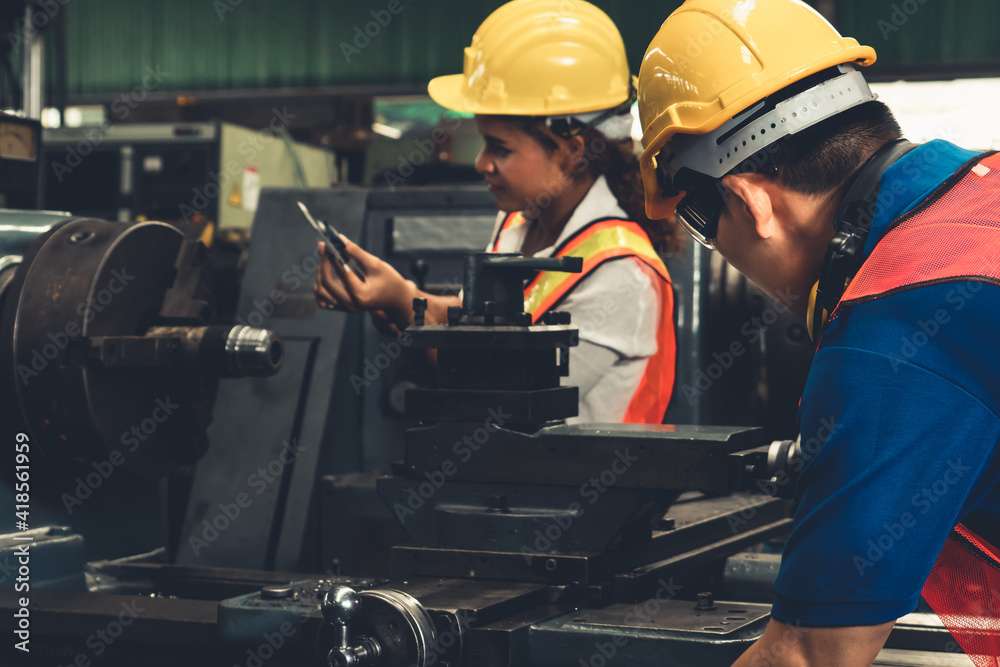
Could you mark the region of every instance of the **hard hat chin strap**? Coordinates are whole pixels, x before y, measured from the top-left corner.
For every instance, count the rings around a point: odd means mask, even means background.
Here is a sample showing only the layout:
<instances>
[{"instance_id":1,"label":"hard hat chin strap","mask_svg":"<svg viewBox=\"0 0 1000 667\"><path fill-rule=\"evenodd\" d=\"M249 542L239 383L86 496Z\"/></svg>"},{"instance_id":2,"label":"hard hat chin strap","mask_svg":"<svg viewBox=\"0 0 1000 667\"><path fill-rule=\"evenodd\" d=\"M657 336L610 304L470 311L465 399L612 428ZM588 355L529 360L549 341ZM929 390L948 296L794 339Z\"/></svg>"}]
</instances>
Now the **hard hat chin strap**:
<instances>
[{"instance_id":1,"label":"hard hat chin strap","mask_svg":"<svg viewBox=\"0 0 1000 667\"><path fill-rule=\"evenodd\" d=\"M872 156L860 171L844 198L834 218L835 237L830 243L823 262L819 281L815 289L815 296L810 298L809 330L814 339L821 333L827 319L833 312L851 281L862 265L863 253L875 215L877 198L883 173L894 163L917 146L912 143L901 139L887 144Z\"/></svg>"}]
</instances>

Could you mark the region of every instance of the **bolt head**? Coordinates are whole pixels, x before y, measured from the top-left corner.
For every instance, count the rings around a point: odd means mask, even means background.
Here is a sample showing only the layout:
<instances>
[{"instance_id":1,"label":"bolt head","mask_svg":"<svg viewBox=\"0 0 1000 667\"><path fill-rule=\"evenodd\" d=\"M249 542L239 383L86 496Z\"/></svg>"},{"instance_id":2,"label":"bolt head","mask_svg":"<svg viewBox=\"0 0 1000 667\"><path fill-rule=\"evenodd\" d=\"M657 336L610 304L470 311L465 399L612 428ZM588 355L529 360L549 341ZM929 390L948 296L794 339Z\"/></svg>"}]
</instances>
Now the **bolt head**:
<instances>
[{"instance_id":1,"label":"bolt head","mask_svg":"<svg viewBox=\"0 0 1000 667\"><path fill-rule=\"evenodd\" d=\"M268 600L277 600L289 598L293 596L294 590L291 586L273 585L270 586L266 586L261 589L261 598Z\"/></svg>"},{"instance_id":2,"label":"bolt head","mask_svg":"<svg viewBox=\"0 0 1000 667\"><path fill-rule=\"evenodd\" d=\"M714 610L715 608L713 596L711 592L703 592L697 594L697 602L696 609L701 610Z\"/></svg>"}]
</instances>

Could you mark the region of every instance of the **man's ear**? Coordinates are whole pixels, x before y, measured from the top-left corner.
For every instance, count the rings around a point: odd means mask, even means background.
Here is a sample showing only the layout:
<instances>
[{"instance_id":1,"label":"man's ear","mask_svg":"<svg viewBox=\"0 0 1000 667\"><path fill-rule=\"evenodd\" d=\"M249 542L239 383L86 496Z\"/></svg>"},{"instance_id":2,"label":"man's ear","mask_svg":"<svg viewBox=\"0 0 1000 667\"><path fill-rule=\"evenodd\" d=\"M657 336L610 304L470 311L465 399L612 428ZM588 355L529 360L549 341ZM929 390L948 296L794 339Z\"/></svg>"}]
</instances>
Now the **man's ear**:
<instances>
[{"instance_id":1,"label":"man's ear","mask_svg":"<svg viewBox=\"0 0 1000 667\"><path fill-rule=\"evenodd\" d=\"M742 173L725 176L722 180L722 186L729 191L729 197L735 196L739 201L733 201L733 205L742 207L745 214L752 219L757 235L764 239L770 238L777 229L774 214L775 202L773 198L774 191L770 182L763 175L752 173Z\"/></svg>"}]
</instances>

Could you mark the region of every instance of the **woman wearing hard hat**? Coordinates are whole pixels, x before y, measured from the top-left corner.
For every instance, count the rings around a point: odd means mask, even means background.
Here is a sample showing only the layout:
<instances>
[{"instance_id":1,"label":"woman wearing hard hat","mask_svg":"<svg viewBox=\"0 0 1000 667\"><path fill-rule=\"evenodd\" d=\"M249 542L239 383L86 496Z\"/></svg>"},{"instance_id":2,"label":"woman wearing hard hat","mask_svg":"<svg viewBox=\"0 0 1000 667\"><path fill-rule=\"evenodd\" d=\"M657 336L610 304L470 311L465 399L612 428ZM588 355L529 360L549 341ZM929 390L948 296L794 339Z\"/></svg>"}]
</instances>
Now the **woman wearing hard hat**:
<instances>
[{"instance_id":1,"label":"woman wearing hard hat","mask_svg":"<svg viewBox=\"0 0 1000 667\"><path fill-rule=\"evenodd\" d=\"M671 249L675 240L670 225L651 222L645 215L638 164L633 152L631 106L636 97L622 38L608 15L584 0L513 0L495 11L479 28L465 52L464 74L435 78L428 87L431 97L445 108L473 114L486 144L476 159L500 210L490 252L520 252L527 256L582 256L585 264L582 274L542 273L525 288L525 306L536 321L551 308L569 312L581 335L567 383L580 387L579 422L661 423L673 387L675 347L671 280L656 250ZM427 323L443 323L456 298L426 295L385 263L350 243L347 250L361 263L368 277L364 283L339 266L324 262L319 271L315 295L321 305L339 304L350 311L380 311L399 328L412 322L412 301L415 296L428 299Z\"/></svg>"}]
</instances>

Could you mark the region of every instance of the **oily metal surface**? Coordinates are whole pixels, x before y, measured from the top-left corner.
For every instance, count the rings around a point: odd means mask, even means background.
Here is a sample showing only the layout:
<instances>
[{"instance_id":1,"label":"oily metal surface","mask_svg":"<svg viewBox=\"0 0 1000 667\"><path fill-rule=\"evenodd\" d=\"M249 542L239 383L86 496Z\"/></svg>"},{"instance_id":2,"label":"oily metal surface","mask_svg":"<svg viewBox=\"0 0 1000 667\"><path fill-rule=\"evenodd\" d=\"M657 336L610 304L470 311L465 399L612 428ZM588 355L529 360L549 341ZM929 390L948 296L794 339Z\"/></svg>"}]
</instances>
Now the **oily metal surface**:
<instances>
[{"instance_id":1,"label":"oily metal surface","mask_svg":"<svg viewBox=\"0 0 1000 667\"><path fill-rule=\"evenodd\" d=\"M733 489L738 477L727 461L728 455L764 444L763 433L760 428L616 424L548 427L532 435L494 427L502 416L506 422L507 404L501 404L481 413L479 423L441 423L409 430L406 435L406 477L424 480L424 474L441 468L449 462L461 461L450 480L458 481L579 486L615 472L614 486L678 491L697 490L724 493ZM467 443L481 429L487 427L489 438L482 442ZM461 456L470 447L475 456ZM484 424L485 417L492 417L492 423Z\"/></svg>"},{"instance_id":2,"label":"oily metal surface","mask_svg":"<svg viewBox=\"0 0 1000 667\"><path fill-rule=\"evenodd\" d=\"M696 609L694 602L670 601L670 603L659 602L650 606L656 608L654 613L641 613L640 605L616 604L600 609L583 611L572 621L581 626L599 626L620 628L624 631L639 629L652 629L670 632L691 632L721 635L734 633L769 616L771 611L771 605L721 601L715 601L713 609Z\"/></svg>"}]
</instances>

